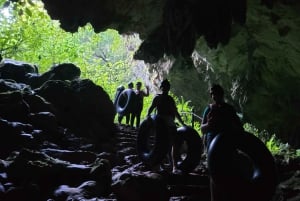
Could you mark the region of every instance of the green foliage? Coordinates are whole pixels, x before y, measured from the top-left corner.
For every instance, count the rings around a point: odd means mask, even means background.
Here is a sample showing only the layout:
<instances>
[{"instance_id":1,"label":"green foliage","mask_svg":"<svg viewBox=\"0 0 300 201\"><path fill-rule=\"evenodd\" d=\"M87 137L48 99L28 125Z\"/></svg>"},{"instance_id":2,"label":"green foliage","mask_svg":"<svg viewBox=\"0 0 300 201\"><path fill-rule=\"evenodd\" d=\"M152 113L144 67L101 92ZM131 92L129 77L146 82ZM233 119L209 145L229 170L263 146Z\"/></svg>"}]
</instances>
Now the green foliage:
<instances>
[{"instance_id":1,"label":"green foliage","mask_svg":"<svg viewBox=\"0 0 300 201\"><path fill-rule=\"evenodd\" d=\"M267 143L267 141L271 139L270 134L265 130L261 130L263 131L258 130L255 126L249 123L245 123L243 126L245 130L255 135L256 136L265 143Z\"/></svg>"},{"instance_id":2,"label":"green foliage","mask_svg":"<svg viewBox=\"0 0 300 201\"><path fill-rule=\"evenodd\" d=\"M171 94L176 102L177 108L184 122L188 125L193 126L196 131L202 136L202 133L200 128L201 124L201 119L197 116L199 115L194 114L194 107L190 105L191 103L191 101L190 100L186 101L185 100L183 96L180 96L180 98L177 97L172 94Z\"/></svg>"},{"instance_id":3,"label":"green foliage","mask_svg":"<svg viewBox=\"0 0 300 201\"><path fill-rule=\"evenodd\" d=\"M300 157L300 149L297 149L296 152L296 157Z\"/></svg>"},{"instance_id":4,"label":"green foliage","mask_svg":"<svg viewBox=\"0 0 300 201\"><path fill-rule=\"evenodd\" d=\"M117 86L131 81L131 70L133 53L140 43L139 37L132 37L126 40L114 30L108 30L102 33L96 34L90 24L80 28L77 33L71 34L61 29L58 21L51 20L44 9L41 1L34 1L34 3L28 0L22 0L14 3L7 4L6 7L1 9L0 16L1 27L0 28L0 53L3 58L9 58L36 64L39 66L39 72L42 73L46 71L55 64L66 63L72 63L80 67L82 73L81 77L90 79L105 89L112 99ZM130 48L127 44L131 44Z\"/></svg>"},{"instance_id":5,"label":"green foliage","mask_svg":"<svg viewBox=\"0 0 300 201\"><path fill-rule=\"evenodd\" d=\"M78 56L76 53L78 46L76 46L70 34L65 32L59 28L59 23L56 21L52 21L43 8L43 6L40 1L35 1L35 3L23 0L15 3L11 3L9 7L6 8L10 15L2 15L0 18L2 21L2 25L0 29L0 43L1 47L0 51L3 57L34 63L39 65L41 72L45 71L52 65L62 62L71 62Z\"/></svg>"},{"instance_id":6,"label":"green foliage","mask_svg":"<svg viewBox=\"0 0 300 201\"><path fill-rule=\"evenodd\" d=\"M193 107L191 106L190 105L191 101L186 101L185 102L184 97L180 96L179 98L175 96L172 94L173 97L176 103L177 107L177 108L179 112L182 117L183 121L187 124L192 124L189 122L192 122L192 111Z\"/></svg>"},{"instance_id":7,"label":"green foliage","mask_svg":"<svg viewBox=\"0 0 300 201\"><path fill-rule=\"evenodd\" d=\"M275 135L272 135L270 139L266 142L266 145L270 151L274 154L278 154L280 151L280 142L277 140Z\"/></svg>"},{"instance_id":8,"label":"green foliage","mask_svg":"<svg viewBox=\"0 0 300 201\"><path fill-rule=\"evenodd\" d=\"M283 157L285 161L287 161L292 158L299 157L300 157L300 150L296 150L291 147L290 146L288 143L283 143L277 138L275 134L271 135L266 131L265 130L261 131L258 130L254 125L247 123L244 124L244 129L248 132L252 133L253 134L262 140L262 142L264 142L266 146L273 155L279 155Z\"/></svg>"},{"instance_id":9,"label":"green foliage","mask_svg":"<svg viewBox=\"0 0 300 201\"><path fill-rule=\"evenodd\" d=\"M119 85L126 85L129 81L133 81L132 68L134 64L133 57L134 52L140 44L140 39L135 35L127 37L122 37L117 31L109 29L99 34L95 33L90 23L84 27L79 28L77 32L73 34L66 32L60 28L59 22L50 19L43 7L42 1L34 1L22 0L15 3L7 4L5 8L1 9L0 16L1 27L0 28L0 53L3 58L9 58L24 61L38 65L40 73L47 72L52 65L63 63L72 63L81 68L81 78L86 78L90 79L105 90L113 100L116 90ZM145 108L150 105L151 97L145 99ZM141 116L144 116L147 109L144 109Z\"/></svg>"}]
</instances>

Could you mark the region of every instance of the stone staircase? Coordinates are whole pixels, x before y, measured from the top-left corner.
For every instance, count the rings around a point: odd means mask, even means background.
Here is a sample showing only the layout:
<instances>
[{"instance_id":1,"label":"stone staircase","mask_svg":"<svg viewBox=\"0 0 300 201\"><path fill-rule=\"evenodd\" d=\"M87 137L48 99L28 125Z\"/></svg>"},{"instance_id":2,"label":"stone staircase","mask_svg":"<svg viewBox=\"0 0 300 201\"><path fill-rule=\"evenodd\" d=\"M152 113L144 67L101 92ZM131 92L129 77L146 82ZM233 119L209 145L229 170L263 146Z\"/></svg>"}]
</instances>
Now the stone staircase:
<instances>
[{"instance_id":1,"label":"stone staircase","mask_svg":"<svg viewBox=\"0 0 300 201\"><path fill-rule=\"evenodd\" d=\"M159 173L164 177L167 182L168 188L170 192L171 196L170 201L188 200L191 201L195 200L208 201L210 200L209 181L207 174L206 161L204 157L203 159L193 172L186 174L173 174L169 168L169 164L165 163L164 165L165 169L160 168L160 170L156 171L152 171ZM119 154L123 156L124 160L132 165L132 166L142 164L141 160L138 157L136 147L137 133L138 133L136 129L133 129L125 125L119 125L118 128L119 132L117 132L116 137L116 144Z\"/></svg>"}]
</instances>

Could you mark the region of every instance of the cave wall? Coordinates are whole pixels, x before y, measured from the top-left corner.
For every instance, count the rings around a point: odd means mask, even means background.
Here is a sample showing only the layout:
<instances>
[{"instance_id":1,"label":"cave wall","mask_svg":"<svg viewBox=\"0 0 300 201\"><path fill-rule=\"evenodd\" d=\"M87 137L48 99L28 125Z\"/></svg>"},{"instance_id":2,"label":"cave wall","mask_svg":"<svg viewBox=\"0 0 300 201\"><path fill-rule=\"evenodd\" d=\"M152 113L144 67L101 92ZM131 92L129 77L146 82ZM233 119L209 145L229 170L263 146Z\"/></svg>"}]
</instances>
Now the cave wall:
<instances>
[{"instance_id":1,"label":"cave wall","mask_svg":"<svg viewBox=\"0 0 300 201\"><path fill-rule=\"evenodd\" d=\"M248 98L243 108L245 114L245 118L253 122L261 128L265 128L278 134L286 141L293 145L300 146L299 134L300 130L300 67L300 5L299 4L291 7L281 4L276 5L270 10L258 9L249 13L249 25L251 34L248 41L251 41L248 48L248 58L246 67L240 75L241 79L245 76L249 82L245 83L241 82L241 86L245 88L251 88L248 91ZM260 13L259 17L254 15Z\"/></svg>"},{"instance_id":2,"label":"cave wall","mask_svg":"<svg viewBox=\"0 0 300 201\"><path fill-rule=\"evenodd\" d=\"M201 37L197 42L197 54L207 59L205 62L197 57L193 57L196 68L183 73L182 64L175 65L172 69L170 75L175 82L174 85L176 95L184 95L186 97L191 97L192 103L202 110L210 100L207 93L209 83L216 82L220 83L225 87L226 93L226 99L237 108L237 110L243 113L243 121L251 123L261 130L265 129L271 134L275 133L283 140L296 147L300 147L300 141L299 137L300 129L300 36L300 7L299 3L291 6L280 3L274 4L272 8L262 7L259 0L248 1L247 21L244 27L234 25L231 38L228 44L224 46L220 45L214 49L207 47L205 40ZM191 82L193 87L189 90ZM184 74L183 78L177 79Z\"/></svg>"}]
</instances>

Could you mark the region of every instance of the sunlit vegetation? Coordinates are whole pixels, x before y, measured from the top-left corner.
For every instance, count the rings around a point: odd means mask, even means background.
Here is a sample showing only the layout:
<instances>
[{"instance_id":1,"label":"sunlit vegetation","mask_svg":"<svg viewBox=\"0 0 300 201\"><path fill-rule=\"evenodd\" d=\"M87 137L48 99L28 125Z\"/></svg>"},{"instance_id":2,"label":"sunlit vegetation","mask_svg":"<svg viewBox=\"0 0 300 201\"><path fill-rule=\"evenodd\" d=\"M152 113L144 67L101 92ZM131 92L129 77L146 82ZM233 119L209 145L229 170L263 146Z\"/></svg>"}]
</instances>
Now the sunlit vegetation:
<instances>
[{"instance_id":1,"label":"sunlit vegetation","mask_svg":"<svg viewBox=\"0 0 300 201\"><path fill-rule=\"evenodd\" d=\"M286 160L288 160L291 158L300 157L300 149L296 150L290 147L290 145L286 143L282 143L276 136L275 134L271 134L264 130L258 130L254 125L247 123L245 124L244 125L244 129L249 132L252 133L263 141L267 147L271 152L273 155L277 155L284 156L282 157Z\"/></svg>"},{"instance_id":2,"label":"sunlit vegetation","mask_svg":"<svg viewBox=\"0 0 300 201\"><path fill-rule=\"evenodd\" d=\"M200 135L201 136L202 136L201 129L200 129L202 117L194 113L194 106L191 105L191 101L187 101L181 96L182 97L177 97L173 95L172 95L177 105L178 110L181 115L183 120L187 125L191 126L197 130Z\"/></svg>"},{"instance_id":3,"label":"sunlit vegetation","mask_svg":"<svg viewBox=\"0 0 300 201\"><path fill-rule=\"evenodd\" d=\"M71 34L61 29L58 21L51 20L39 0L33 2L24 0L17 3L12 3L3 5L3 1L1 1L2 9L0 16L1 25L0 30L0 53L3 58L8 58L33 63L39 66L40 73L47 71L53 64L68 63L72 63L80 67L82 73L81 77L90 79L105 89L109 95L113 98L117 86L132 81L132 75L134 64L132 57L134 52L138 47L140 43L139 37L134 35L125 38L120 35L114 30L108 30L105 32L97 34L90 25L80 28L77 33Z\"/></svg>"}]
</instances>

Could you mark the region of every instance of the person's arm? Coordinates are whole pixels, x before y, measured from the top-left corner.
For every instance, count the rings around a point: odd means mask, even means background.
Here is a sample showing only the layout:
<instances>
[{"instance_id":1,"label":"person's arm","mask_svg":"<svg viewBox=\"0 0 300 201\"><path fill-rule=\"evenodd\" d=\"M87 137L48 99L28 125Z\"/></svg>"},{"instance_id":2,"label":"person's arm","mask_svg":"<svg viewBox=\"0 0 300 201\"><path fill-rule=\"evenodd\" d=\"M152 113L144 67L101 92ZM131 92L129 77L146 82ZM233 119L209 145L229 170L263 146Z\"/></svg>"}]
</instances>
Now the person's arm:
<instances>
[{"instance_id":1,"label":"person's arm","mask_svg":"<svg viewBox=\"0 0 300 201\"><path fill-rule=\"evenodd\" d=\"M149 86L146 86L146 93L145 91L144 96L148 97L149 95Z\"/></svg>"},{"instance_id":2,"label":"person's arm","mask_svg":"<svg viewBox=\"0 0 300 201\"><path fill-rule=\"evenodd\" d=\"M151 106L149 108L147 113L147 117L151 117L150 116L152 112L156 106L157 97L155 97L152 101Z\"/></svg>"},{"instance_id":3,"label":"person's arm","mask_svg":"<svg viewBox=\"0 0 300 201\"><path fill-rule=\"evenodd\" d=\"M175 116L184 127L186 125L182 119L180 114L179 113L177 109L176 108Z\"/></svg>"},{"instance_id":4,"label":"person's arm","mask_svg":"<svg viewBox=\"0 0 300 201\"><path fill-rule=\"evenodd\" d=\"M243 132L244 128L243 129L243 125L240 118L238 116L236 111L233 106L229 105L231 106L231 125L234 131L241 132Z\"/></svg>"},{"instance_id":5,"label":"person's arm","mask_svg":"<svg viewBox=\"0 0 300 201\"><path fill-rule=\"evenodd\" d=\"M185 126L186 125L182 119L181 115L179 113L175 102L173 98L170 96L172 101L173 108L176 119L177 118L181 125Z\"/></svg>"},{"instance_id":6,"label":"person's arm","mask_svg":"<svg viewBox=\"0 0 300 201\"><path fill-rule=\"evenodd\" d=\"M209 106L208 108L207 106L204 111L201 125L201 130L203 134L204 134L208 132L210 128L207 117L210 110Z\"/></svg>"}]
</instances>

